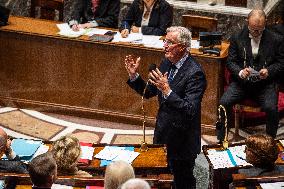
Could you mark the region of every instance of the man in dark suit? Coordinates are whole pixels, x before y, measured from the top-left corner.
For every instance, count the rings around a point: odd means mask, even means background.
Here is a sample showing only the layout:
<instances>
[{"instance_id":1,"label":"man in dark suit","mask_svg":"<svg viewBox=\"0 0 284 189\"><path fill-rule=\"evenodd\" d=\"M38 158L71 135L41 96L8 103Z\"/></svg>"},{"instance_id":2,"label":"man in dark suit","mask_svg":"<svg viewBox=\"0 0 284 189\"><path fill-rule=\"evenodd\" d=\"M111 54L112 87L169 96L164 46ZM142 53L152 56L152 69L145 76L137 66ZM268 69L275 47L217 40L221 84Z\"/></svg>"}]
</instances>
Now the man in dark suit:
<instances>
[{"instance_id":1,"label":"man in dark suit","mask_svg":"<svg viewBox=\"0 0 284 189\"><path fill-rule=\"evenodd\" d=\"M4 154L7 156L8 160L0 160L0 172L19 173L27 173L27 166L23 163L20 160L19 156L17 156L11 147L11 141L12 140L8 139L7 133L1 128L0 129L0 154Z\"/></svg>"},{"instance_id":2,"label":"man in dark suit","mask_svg":"<svg viewBox=\"0 0 284 189\"><path fill-rule=\"evenodd\" d=\"M220 100L220 104L226 108L229 123L229 127L231 122L230 117L233 105L241 101L246 98L250 98L256 101L261 107L266 114L267 119L266 124L266 133L274 138L276 137L279 120L278 111L278 93L277 86L275 81L284 65L283 58L284 58L283 47L281 51L281 37L277 35L265 28L266 16L263 10L252 10L248 16L248 25L239 33L232 36L230 40L230 45L228 59L226 65L231 74L232 81ZM224 138L224 128L217 128L218 138L221 142Z\"/></svg>"},{"instance_id":3,"label":"man in dark suit","mask_svg":"<svg viewBox=\"0 0 284 189\"><path fill-rule=\"evenodd\" d=\"M205 75L200 65L190 56L189 52L191 41L191 34L189 30L183 27L171 27L167 29L167 34L164 42L165 54L165 58L162 62L159 69L158 68L150 72L150 77L149 82L152 84L147 87L144 97L149 98L158 95L159 105L154 136L154 144L167 144L167 153L169 166L174 176L175 189L187 189L196 188L196 181L193 175L193 170L196 158L201 149L201 102L206 86L206 80ZM131 54L125 58L125 66L130 78L127 84L142 96L146 84L137 72L138 67L140 63L140 58L134 58Z\"/></svg>"},{"instance_id":4,"label":"man in dark suit","mask_svg":"<svg viewBox=\"0 0 284 189\"><path fill-rule=\"evenodd\" d=\"M52 186L57 177L57 165L52 153L51 152L47 152L36 157L30 162L29 167L29 173L31 180L33 184L32 189L50 189Z\"/></svg>"},{"instance_id":5,"label":"man in dark suit","mask_svg":"<svg viewBox=\"0 0 284 189\"><path fill-rule=\"evenodd\" d=\"M117 28L118 26L118 19L120 8L120 1L118 0L77 0L75 1L74 1L71 19L69 22L70 28L71 26L74 31L78 31L80 27L81 28L90 28L99 26L104 27L113 28Z\"/></svg>"}]
</instances>

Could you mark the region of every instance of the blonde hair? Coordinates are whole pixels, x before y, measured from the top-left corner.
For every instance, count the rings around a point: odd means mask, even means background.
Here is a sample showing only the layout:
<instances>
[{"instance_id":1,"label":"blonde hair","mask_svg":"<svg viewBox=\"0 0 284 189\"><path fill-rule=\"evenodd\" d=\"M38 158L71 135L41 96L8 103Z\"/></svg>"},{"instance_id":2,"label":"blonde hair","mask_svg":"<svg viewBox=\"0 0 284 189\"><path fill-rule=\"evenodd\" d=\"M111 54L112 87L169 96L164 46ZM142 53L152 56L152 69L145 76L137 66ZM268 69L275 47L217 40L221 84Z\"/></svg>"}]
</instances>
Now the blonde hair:
<instances>
[{"instance_id":1,"label":"blonde hair","mask_svg":"<svg viewBox=\"0 0 284 189\"><path fill-rule=\"evenodd\" d=\"M79 159L81 152L80 144L78 139L69 135L65 136L63 136L57 140L53 142L52 151L54 157L57 163L57 166L59 174L74 174L78 171L77 167L77 163Z\"/></svg>"},{"instance_id":2,"label":"blonde hair","mask_svg":"<svg viewBox=\"0 0 284 189\"><path fill-rule=\"evenodd\" d=\"M135 178L134 170L132 166L126 162L124 161L116 161L114 162L109 164L106 169L105 173L104 184L105 189L115 189L120 188L123 183L132 178Z\"/></svg>"}]
</instances>

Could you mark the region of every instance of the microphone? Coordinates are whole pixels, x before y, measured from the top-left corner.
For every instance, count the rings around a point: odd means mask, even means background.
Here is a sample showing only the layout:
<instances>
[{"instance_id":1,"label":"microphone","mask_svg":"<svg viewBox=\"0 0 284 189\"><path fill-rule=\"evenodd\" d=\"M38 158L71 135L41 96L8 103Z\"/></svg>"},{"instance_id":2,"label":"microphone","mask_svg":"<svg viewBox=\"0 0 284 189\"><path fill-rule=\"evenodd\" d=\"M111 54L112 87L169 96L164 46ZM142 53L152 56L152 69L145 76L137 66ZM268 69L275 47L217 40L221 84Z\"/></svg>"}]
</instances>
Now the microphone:
<instances>
[{"instance_id":1,"label":"microphone","mask_svg":"<svg viewBox=\"0 0 284 189\"><path fill-rule=\"evenodd\" d=\"M142 123L143 131L143 141L141 143L140 151L144 152L148 150L147 144L145 140L145 129L146 117L146 113L144 107L144 98L146 90L149 84L150 77L148 77L148 79L146 83L145 88L144 88L141 100L142 105L141 107L143 114L143 125ZM148 71L150 72L156 69L156 64L153 64L153 63L149 65Z\"/></svg>"}]
</instances>

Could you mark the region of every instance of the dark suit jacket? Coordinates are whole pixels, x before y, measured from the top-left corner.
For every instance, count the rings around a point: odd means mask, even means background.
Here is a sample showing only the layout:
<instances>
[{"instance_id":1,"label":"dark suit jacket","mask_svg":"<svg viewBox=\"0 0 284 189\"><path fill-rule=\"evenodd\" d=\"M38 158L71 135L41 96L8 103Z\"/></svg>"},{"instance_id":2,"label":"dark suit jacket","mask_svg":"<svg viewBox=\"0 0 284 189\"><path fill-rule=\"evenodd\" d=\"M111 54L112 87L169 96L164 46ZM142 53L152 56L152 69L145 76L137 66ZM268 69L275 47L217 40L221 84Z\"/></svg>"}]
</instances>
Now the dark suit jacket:
<instances>
[{"instance_id":1,"label":"dark suit jacket","mask_svg":"<svg viewBox=\"0 0 284 189\"><path fill-rule=\"evenodd\" d=\"M19 157L17 156L12 160L0 160L0 172L15 173L28 173L27 168L27 166L22 162L21 162Z\"/></svg>"},{"instance_id":2,"label":"dark suit jacket","mask_svg":"<svg viewBox=\"0 0 284 189\"><path fill-rule=\"evenodd\" d=\"M269 77L265 80L261 80L262 83L274 81L279 75L281 70L283 70L284 64L284 56L283 47L281 50L282 37L266 29L263 32L261 40L259 47L258 56L258 60L257 64L253 64L253 57L252 53L251 40L249 37L249 33L247 25L241 32L231 37L230 42L229 53L227 63L227 67L231 73L233 81L237 81L243 83L247 81L240 78L238 74L245 67L244 62L246 56L246 67L254 65L257 72L265 66L268 70Z\"/></svg>"},{"instance_id":3,"label":"dark suit jacket","mask_svg":"<svg viewBox=\"0 0 284 189\"><path fill-rule=\"evenodd\" d=\"M161 92L155 87L151 85L146 89L145 97L148 98L158 95L159 105L154 136L154 144L167 144L168 159L172 159L183 160L188 159L200 152L201 148L201 102L206 86L206 80L205 75L201 67L190 55L178 71L170 85L172 92L168 98L164 99ZM146 84L140 76L138 79L132 82L128 80L128 85L142 95ZM171 64L166 58L160 65L160 70L163 74L168 71Z\"/></svg>"},{"instance_id":4,"label":"dark suit jacket","mask_svg":"<svg viewBox=\"0 0 284 189\"><path fill-rule=\"evenodd\" d=\"M276 165L274 169L273 170L269 170L261 168L256 167L252 167L245 169L239 169L238 172L242 174L246 174L245 175L250 177L257 176L269 176L283 174L284 170L284 166L282 165Z\"/></svg>"},{"instance_id":5,"label":"dark suit jacket","mask_svg":"<svg viewBox=\"0 0 284 189\"><path fill-rule=\"evenodd\" d=\"M71 18L71 20L75 20L79 23L86 23L86 22L95 20L98 24L98 25L102 27L117 28L118 26L118 19L120 8L120 0L101 0L99 6L94 15L92 11L92 1L90 0L76 0L74 4L73 11Z\"/></svg>"},{"instance_id":6,"label":"dark suit jacket","mask_svg":"<svg viewBox=\"0 0 284 189\"><path fill-rule=\"evenodd\" d=\"M284 24L278 24L276 25L271 29L280 35L284 36Z\"/></svg>"},{"instance_id":7,"label":"dark suit jacket","mask_svg":"<svg viewBox=\"0 0 284 189\"><path fill-rule=\"evenodd\" d=\"M166 33L166 29L172 25L173 15L173 10L169 3L164 0L157 0L154 5L151 13L149 21L148 26L142 26L142 33L145 35L165 35ZM143 14L144 8L141 3L141 0L134 0L130 7L130 8L125 18L122 22L120 29L121 30L126 28L130 30L130 29L132 25L139 27L141 27L142 16Z\"/></svg>"}]
</instances>

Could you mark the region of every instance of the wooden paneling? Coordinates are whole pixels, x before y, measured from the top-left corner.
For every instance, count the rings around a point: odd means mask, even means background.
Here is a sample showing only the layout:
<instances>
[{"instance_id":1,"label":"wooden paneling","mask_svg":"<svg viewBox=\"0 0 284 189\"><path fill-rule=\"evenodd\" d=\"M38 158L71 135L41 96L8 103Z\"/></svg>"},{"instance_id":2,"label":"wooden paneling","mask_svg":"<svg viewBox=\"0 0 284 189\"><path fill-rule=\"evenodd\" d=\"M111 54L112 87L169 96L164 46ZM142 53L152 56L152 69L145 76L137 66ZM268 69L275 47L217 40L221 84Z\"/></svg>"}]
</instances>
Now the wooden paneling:
<instances>
[{"instance_id":1,"label":"wooden paneling","mask_svg":"<svg viewBox=\"0 0 284 189\"><path fill-rule=\"evenodd\" d=\"M0 59L0 99L1 105L25 108L31 108L42 111L48 111L68 113L72 113L78 116L82 116L121 122L142 124L141 97L129 88L126 83L128 75L124 67L124 59L126 55L131 54L142 57L140 72L143 77L147 77L149 64L154 63L159 64L164 55L163 50L148 48L142 46L118 43L101 43L88 41L85 36L78 39L64 38L57 34L56 22L20 17L11 17L9 21L11 25L0 28L0 50L1 54ZM222 81L223 77L223 67L222 62L226 59L228 46L228 43L223 43L221 57L214 57L203 55L197 50L193 49L191 53L203 67L207 76L208 84L202 103L202 124L213 125L216 119L218 101L223 89ZM155 118L157 110L157 102L156 97L146 101L145 107L148 120L147 126L154 125Z\"/></svg>"}]
</instances>

